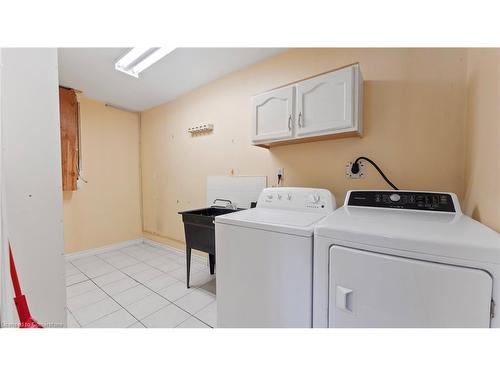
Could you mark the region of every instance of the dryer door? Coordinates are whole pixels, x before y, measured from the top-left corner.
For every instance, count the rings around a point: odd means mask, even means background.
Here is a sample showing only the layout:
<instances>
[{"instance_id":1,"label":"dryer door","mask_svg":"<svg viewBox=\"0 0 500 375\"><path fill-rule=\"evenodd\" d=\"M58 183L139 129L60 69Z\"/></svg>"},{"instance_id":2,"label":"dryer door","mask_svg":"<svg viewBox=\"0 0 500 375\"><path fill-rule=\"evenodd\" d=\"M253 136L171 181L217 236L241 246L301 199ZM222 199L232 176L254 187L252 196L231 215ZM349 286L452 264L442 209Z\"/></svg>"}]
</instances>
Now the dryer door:
<instances>
[{"instance_id":1,"label":"dryer door","mask_svg":"<svg viewBox=\"0 0 500 375\"><path fill-rule=\"evenodd\" d=\"M490 327L490 308L492 293L492 277L486 272L481 270L435 263L352 249L334 245L330 249L329 314L329 327Z\"/></svg>"}]
</instances>

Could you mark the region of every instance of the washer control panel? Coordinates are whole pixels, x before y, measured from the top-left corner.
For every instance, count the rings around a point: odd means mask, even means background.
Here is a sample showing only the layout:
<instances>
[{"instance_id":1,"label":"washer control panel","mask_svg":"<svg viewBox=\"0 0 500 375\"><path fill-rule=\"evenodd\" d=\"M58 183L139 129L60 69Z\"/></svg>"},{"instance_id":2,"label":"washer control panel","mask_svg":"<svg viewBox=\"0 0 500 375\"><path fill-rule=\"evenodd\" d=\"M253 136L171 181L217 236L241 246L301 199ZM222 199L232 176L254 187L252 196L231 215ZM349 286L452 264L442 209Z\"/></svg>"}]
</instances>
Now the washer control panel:
<instances>
[{"instance_id":1,"label":"washer control panel","mask_svg":"<svg viewBox=\"0 0 500 375\"><path fill-rule=\"evenodd\" d=\"M387 208L447 212L457 212L455 205L454 194L450 193L426 192L404 191L350 191L347 200L347 206L353 206Z\"/></svg>"},{"instance_id":2,"label":"washer control panel","mask_svg":"<svg viewBox=\"0 0 500 375\"><path fill-rule=\"evenodd\" d=\"M323 189L308 188L288 187L281 187L277 188L267 188L262 191L257 202L257 207L262 207L282 209L288 209L301 211L320 212L328 213L333 211L336 207L336 202L330 191Z\"/></svg>"}]
</instances>

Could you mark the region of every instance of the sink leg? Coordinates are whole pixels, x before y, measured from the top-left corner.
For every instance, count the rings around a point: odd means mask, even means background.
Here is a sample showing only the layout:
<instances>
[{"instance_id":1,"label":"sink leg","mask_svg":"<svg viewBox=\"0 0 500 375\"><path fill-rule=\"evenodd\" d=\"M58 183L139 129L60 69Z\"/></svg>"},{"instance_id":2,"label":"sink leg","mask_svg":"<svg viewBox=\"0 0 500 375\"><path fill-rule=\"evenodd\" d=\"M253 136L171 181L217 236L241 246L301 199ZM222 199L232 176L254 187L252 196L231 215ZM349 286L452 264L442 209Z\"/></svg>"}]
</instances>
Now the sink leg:
<instances>
[{"instance_id":1,"label":"sink leg","mask_svg":"<svg viewBox=\"0 0 500 375\"><path fill-rule=\"evenodd\" d=\"M212 275L214 274L215 262L215 255L213 254L209 254L209 258L210 274Z\"/></svg>"},{"instance_id":2,"label":"sink leg","mask_svg":"<svg viewBox=\"0 0 500 375\"><path fill-rule=\"evenodd\" d=\"M187 288L190 288L189 281L190 283L190 274L191 256L191 248L187 247L186 248L186 267L187 271L186 278L186 282Z\"/></svg>"}]
</instances>

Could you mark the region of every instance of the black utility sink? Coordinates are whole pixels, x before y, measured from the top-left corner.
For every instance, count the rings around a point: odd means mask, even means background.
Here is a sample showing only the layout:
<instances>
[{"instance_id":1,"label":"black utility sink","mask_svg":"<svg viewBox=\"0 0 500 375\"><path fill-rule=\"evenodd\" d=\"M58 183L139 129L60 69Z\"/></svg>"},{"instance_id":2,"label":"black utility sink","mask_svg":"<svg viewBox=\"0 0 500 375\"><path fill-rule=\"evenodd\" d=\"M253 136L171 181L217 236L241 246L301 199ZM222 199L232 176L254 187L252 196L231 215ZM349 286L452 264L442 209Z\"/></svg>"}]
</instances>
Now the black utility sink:
<instances>
[{"instance_id":1,"label":"black utility sink","mask_svg":"<svg viewBox=\"0 0 500 375\"><path fill-rule=\"evenodd\" d=\"M201 217L209 216L213 217L225 214L234 212L239 210L240 209L236 209L217 207L208 207L210 208L205 208L188 211L178 212L183 215L183 219L185 222L184 217L184 215L186 215L203 216Z\"/></svg>"},{"instance_id":2,"label":"black utility sink","mask_svg":"<svg viewBox=\"0 0 500 375\"><path fill-rule=\"evenodd\" d=\"M186 255L187 277L186 276L187 287L189 288L191 254L191 250L194 249L205 252L209 254L210 274L214 274L215 262L215 216L227 214L242 210L237 209L218 207L209 207L200 209L179 212L182 216L185 231L186 245Z\"/></svg>"}]
</instances>

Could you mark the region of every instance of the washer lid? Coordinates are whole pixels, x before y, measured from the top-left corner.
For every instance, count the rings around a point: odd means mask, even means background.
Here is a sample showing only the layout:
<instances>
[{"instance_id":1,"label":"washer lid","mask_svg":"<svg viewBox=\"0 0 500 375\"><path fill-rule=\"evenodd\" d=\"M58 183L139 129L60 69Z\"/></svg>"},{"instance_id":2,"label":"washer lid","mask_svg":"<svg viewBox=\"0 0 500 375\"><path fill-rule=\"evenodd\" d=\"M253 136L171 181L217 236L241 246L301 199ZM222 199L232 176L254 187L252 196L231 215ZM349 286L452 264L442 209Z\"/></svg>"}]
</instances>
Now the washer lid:
<instances>
[{"instance_id":1,"label":"washer lid","mask_svg":"<svg viewBox=\"0 0 500 375\"><path fill-rule=\"evenodd\" d=\"M314 224L324 218L325 214L287 210L264 208L255 208L218 216L215 219L216 224L219 223L264 230L301 236L312 237L314 229Z\"/></svg>"},{"instance_id":2,"label":"washer lid","mask_svg":"<svg viewBox=\"0 0 500 375\"><path fill-rule=\"evenodd\" d=\"M343 206L316 225L315 234L324 237L332 238L332 243L338 240L365 245L383 247L451 258L456 258L491 263L500 263L500 234L467 216L460 213L436 212L427 212L378 208L350 207Z\"/></svg>"}]
</instances>

